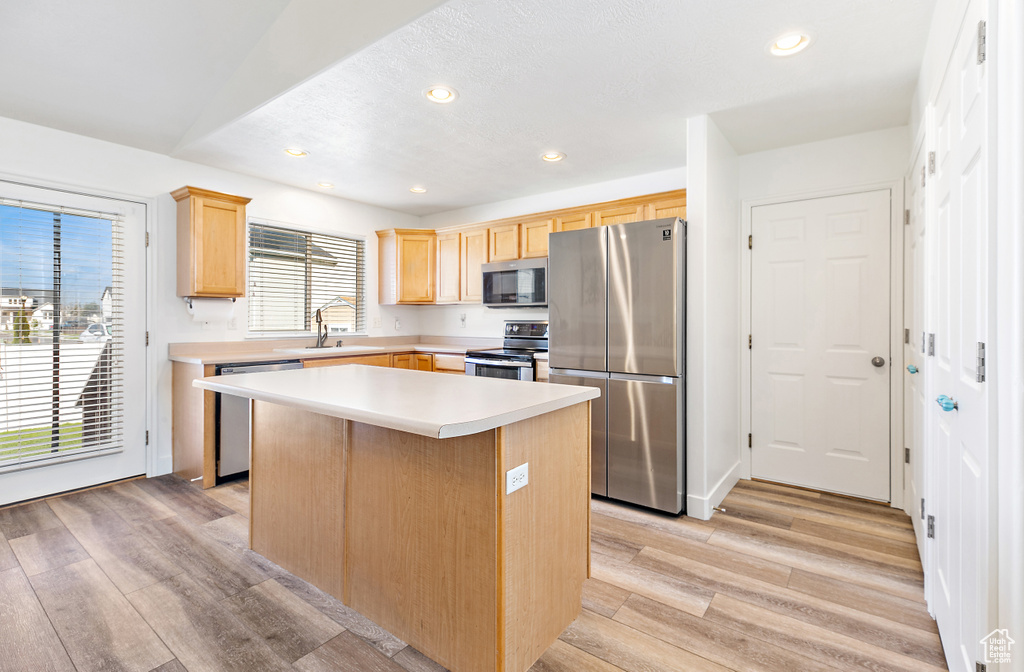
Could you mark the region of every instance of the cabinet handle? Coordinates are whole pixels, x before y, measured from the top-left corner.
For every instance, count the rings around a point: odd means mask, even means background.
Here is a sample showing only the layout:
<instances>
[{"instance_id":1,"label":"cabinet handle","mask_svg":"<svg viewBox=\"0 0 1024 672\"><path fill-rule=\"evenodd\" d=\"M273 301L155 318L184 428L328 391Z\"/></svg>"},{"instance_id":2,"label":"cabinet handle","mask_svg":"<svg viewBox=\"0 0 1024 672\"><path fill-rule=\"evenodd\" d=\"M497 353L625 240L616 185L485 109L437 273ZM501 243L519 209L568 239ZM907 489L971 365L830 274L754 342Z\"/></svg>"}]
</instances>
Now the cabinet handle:
<instances>
[{"instance_id":1,"label":"cabinet handle","mask_svg":"<svg viewBox=\"0 0 1024 672\"><path fill-rule=\"evenodd\" d=\"M936 400L936 401L944 411L948 412L954 410L958 410L958 403L954 400L946 395L940 395Z\"/></svg>"},{"instance_id":2,"label":"cabinet handle","mask_svg":"<svg viewBox=\"0 0 1024 672\"><path fill-rule=\"evenodd\" d=\"M910 374L914 374L918 373L918 369L916 366L912 365L907 365L907 370Z\"/></svg>"}]
</instances>

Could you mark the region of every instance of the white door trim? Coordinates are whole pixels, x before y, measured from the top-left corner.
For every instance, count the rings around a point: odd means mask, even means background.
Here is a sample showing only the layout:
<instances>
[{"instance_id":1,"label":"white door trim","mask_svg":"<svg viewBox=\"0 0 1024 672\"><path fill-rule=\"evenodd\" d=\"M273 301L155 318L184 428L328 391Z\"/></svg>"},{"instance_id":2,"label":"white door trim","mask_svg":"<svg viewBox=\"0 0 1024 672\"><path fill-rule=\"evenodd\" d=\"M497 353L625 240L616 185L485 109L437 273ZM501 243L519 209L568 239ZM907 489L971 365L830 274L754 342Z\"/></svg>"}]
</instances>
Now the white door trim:
<instances>
[{"instance_id":1,"label":"white door trim","mask_svg":"<svg viewBox=\"0 0 1024 672\"><path fill-rule=\"evenodd\" d=\"M903 377L895 373L903 368L903 231L904 190L903 179L894 181L869 183L828 189L799 192L776 196L741 200L741 241L745 243L752 232L752 207L887 189L891 190L890 229L890 348L893 374L890 378L890 478L891 507L903 508L903 483L904 475L902 455L903 417L902 411ZM741 351L741 454L740 477L751 478L751 456L746 437L751 433L751 351L744 347ZM751 250L743 246L741 252L741 333L751 334Z\"/></svg>"}]
</instances>

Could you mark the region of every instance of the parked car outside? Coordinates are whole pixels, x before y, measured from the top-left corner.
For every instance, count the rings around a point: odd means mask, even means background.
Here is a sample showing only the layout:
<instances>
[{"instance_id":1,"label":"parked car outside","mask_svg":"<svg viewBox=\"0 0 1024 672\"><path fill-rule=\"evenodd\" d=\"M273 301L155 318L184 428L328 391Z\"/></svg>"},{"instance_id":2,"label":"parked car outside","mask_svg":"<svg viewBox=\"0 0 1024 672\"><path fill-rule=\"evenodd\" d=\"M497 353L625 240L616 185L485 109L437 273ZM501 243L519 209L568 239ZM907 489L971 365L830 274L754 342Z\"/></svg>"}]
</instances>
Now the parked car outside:
<instances>
[{"instance_id":1,"label":"parked car outside","mask_svg":"<svg viewBox=\"0 0 1024 672\"><path fill-rule=\"evenodd\" d=\"M86 330L81 333L80 340L84 342L104 342L112 338L112 333L111 326L98 323L93 323L88 326Z\"/></svg>"}]
</instances>

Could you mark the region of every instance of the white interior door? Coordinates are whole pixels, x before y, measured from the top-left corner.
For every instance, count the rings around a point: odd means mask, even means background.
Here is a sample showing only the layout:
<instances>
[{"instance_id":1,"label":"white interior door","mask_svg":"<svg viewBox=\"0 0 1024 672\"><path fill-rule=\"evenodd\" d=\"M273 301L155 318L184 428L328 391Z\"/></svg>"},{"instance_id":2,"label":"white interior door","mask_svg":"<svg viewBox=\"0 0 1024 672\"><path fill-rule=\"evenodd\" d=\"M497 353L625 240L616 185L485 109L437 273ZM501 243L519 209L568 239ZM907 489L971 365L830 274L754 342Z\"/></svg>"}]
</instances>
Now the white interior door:
<instances>
[{"instance_id":1,"label":"white interior door","mask_svg":"<svg viewBox=\"0 0 1024 672\"><path fill-rule=\"evenodd\" d=\"M931 197L935 238L926 286L931 288L929 324L934 335L934 356L927 358L927 398L951 397L957 408L948 410L929 400L927 420L934 487L929 487L925 513L934 520L934 582L932 593L934 609L950 669L967 671L985 660L980 639L989 632L988 593L990 526L988 488L990 480L988 386L978 376L978 347L988 340L991 254L989 231L987 65L978 63L978 25L984 16L985 2L971 2L950 63L934 103L935 192Z\"/></svg>"},{"instance_id":2,"label":"white interior door","mask_svg":"<svg viewBox=\"0 0 1024 672\"><path fill-rule=\"evenodd\" d=\"M753 477L883 501L890 500L890 190L877 191L754 207L752 213L751 323L752 327L751 380L752 473Z\"/></svg>"},{"instance_id":3,"label":"white interior door","mask_svg":"<svg viewBox=\"0 0 1024 672\"><path fill-rule=\"evenodd\" d=\"M0 446L0 505L146 473L146 250L145 246L146 208L143 204L0 182L0 197L5 205L0 217L0 282L6 290L57 298L51 324L33 314L30 333L15 335L10 324L0 324ZM99 336L85 336L90 329Z\"/></svg>"}]
</instances>

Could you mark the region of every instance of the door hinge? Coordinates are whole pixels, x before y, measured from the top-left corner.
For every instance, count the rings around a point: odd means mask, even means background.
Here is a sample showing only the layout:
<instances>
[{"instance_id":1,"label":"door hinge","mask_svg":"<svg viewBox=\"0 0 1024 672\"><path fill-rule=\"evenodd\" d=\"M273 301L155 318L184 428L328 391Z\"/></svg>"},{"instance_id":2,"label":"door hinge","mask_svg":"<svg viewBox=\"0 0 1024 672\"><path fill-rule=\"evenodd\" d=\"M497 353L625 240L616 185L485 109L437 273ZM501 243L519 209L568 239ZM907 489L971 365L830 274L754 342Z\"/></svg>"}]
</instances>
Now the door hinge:
<instances>
[{"instance_id":1,"label":"door hinge","mask_svg":"<svg viewBox=\"0 0 1024 672\"><path fill-rule=\"evenodd\" d=\"M935 517L930 514L927 518L927 538L931 539L935 539Z\"/></svg>"},{"instance_id":2,"label":"door hinge","mask_svg":"<svg viewBox=\"0 0 1024 672\"><path fill-rule=\"evenodd\" d=\"M985 20L980 20L978 26L978 40L977 63L979 65L983 64L986 59L987 26L986 21Z\"/></svg>"},{"instance_id":3,"label":"door hinge","mask_svg":"<svg viewBox=\"0 0 1024 672\"><path fill-rule=\"evenodd\" d=\"M905 209L904 214L904 225L909 227L910 223L910 211L909 209Z\"/></svg>"},{"instance_id":4,"label":"door hinge","mask_svg":"<svg viewBox=\"0 0 1024 672\"><path fill-rule=\"evenodd\" d=\"M752 448L752 433L748 433L748 448Z\"/></svg>"},{"instance_id":5,"label":"door hinge","mask_svg":"<svg viewBox=\"0 0 1024 672\"><path fill-rule=\"evenodd\" d=\"M752 334L748 334L748 349L751 349L752 351Z\"/></svg>"},{"instance_id":6,"label":"door hinge","mask_svg":"<svg viewBox=\"0 0 1024 672\"><path fill-rule=\"evenodd\" d=\"M976 672L987 672L987 665L984 663L976 661Z\"/></svg>"},{"instance_id":7,"label":"door hinge","mask_svg":"<svg viewBox=\"0 0 1024 672\"><path fill-rule=\"evenodd\" d=\"M921 186L924 187L926 186L926 169L923 165L921 168Z\"/></svg>"},{"instance_id":8,"label":"door hinge","mask_svg":"<svg viewBox=\"0 0 1024 672\"><path fill-rule=\"evenodd\" d=\"M928 155L928 175L934 175L936 171L936 154L934 151L930 151Z\"/></svg>"},{"instance_id":9,"label":"door hinge","mask_svg":"<svg viewBox=\"0 0 1024 672\"><path fill-rule=\"evenodd\" d=\"M935 334L931 332L928 336L928 356L935 356Z\"/></svg>"},{"instance_id":10,"label":"door hinge","mask_svg":"<svg viewBox=\"0 0 1024 672\"><path fill-rule=\"evenodd\" d=\"M148 346L149 346L150 342L150 338L149 333L150 332L146 331L145 336L145 345Z\"/></svg>"},{"instance_id":11,"label":"door hinge","mask_svg":"<svg viewBox=\"0 0 1024 672\"><path fill-rule=\"evenodd\" d=\"M910 464L910 449L909 447L905 447L905 464Z\"/></svg>"},{"instance_id":12,"label":"door hinge","mask_svg":"<svg viewBox=\"0 0 1024 672\"><path fill-rule=\"evenodd\" d=\"M925 521L925 498L921 498L921 519Z\"/></svg>"},{"instance_id":13,"label":"door hinge","mask_svg":"<svg viewBox=\"0 0 1024 672\"><path fill-rule=\"evenodd\" d=\"M145 445L149 446L149 430L146 430L145 435Z\"/></svg>"},{"instance_id":14,"label":"door hinge","mask_svg":"<svg viewBox=\"0 0 1024 672\"><path fill-rule=\"evenodd\" d=\"M752 249L752 235L748 235L748 249Z\"/></svg>"},{"instance_id":15,"label":"door hinge","mask_svg":"<svg viewBox=\"0 0 1024 672\"><path fill-rule=\"evenodd\" d=\"M909 328L905 328L904 332L904 343L909 345L910 341L910 332Z\"/></svg>"},{"instance_id":16,"label":"door hinge","mask_svg":"<svg viewBox=\"0 0 1024 672\"><path fill-rule=\"evenodd\" d=\"M148 231L145 234L145 246L149 248L150 242L150 235Z\"/></svg>"},{"instance_id":17,"label":"door hinge","mask_svg":"<svg viewBox=\"0 0 1024 672\"><path fill-rule=\"evenodd\" d=\"M985 382L986 376L986 347L984 342L978 342L977 359L977 369L976 382Z\"/></svg>"}]
</instances>

